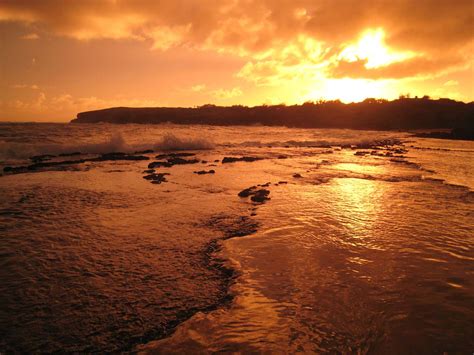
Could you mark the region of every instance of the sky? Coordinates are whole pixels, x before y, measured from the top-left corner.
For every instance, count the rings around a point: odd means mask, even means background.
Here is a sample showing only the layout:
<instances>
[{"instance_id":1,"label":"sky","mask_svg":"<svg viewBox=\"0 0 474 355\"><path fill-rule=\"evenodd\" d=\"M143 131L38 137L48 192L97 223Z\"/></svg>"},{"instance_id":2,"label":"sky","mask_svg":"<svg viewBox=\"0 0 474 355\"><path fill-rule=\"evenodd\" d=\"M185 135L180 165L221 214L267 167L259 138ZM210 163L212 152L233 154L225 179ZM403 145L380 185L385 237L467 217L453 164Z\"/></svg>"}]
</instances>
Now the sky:
<instances>
[{"instance_id":1,"label":"sky","mask_svg":"<svg viewBox=\"0 0 474 355\"><path fill-rule=\"evenodd\" d=\"M370 97L394 99L401 95L443 97L469 102L474 100L474 1L468 0L154 0L0 0L0 121L70 121L81 111L120 106L142 107L165 106L193 107L208 104L225 105L298 104L309 101L338 99L344 102L358 102Z\"/></svg>"}]
</instances>

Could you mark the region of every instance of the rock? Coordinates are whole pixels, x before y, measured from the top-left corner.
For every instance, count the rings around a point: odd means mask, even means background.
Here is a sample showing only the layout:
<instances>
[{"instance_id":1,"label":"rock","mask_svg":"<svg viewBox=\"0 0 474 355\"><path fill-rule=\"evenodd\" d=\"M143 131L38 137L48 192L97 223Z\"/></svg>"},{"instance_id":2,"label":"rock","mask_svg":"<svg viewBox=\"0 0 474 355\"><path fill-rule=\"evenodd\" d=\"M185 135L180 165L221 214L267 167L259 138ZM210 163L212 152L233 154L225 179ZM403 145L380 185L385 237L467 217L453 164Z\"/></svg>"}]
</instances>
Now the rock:
<instances>
[{"instance_id":1,"label":"rock","mask_svg":"<svg viewBox=\"0 0 474 355\"><path fill-rule=\"evenodd\" d=\"M221 162L219 161L221 160L217 159L213 161L215 162L213 163L216 163Z\"/></svg>"},{"instance_id":2,"label":"rock","mask_svg":"<svg viewBox=\"0 0 474 355\"><path fill-rule=\"evenodd\" d=\"M150 181L154 184L160 184L163 182L167 182L166 178L164 177L167 175L171 175L168 173L152 173L152 174L144 176L143 178L147 180L152 180Z\"/></svg>"},{"instance_id":3,"label":"rock","mask_svg":"<svg viewBox=\"0 0 474 355\"><path fill-rule=\"evenodd\" d=\"M222 161L223 164L226 163L241 162L239 161L248 162L254 162L252 161L262 160L263 158L256 157L244 156L244 157L237 158L239 157L224 157Z\"/></svg>"},{"instance_id":4,"label":"rock","mask_svg":"<svg viewBox=\"0 0 474 355\"><path fill-rule=\"evenodd\" d=\"M16 167L6 166L8 167L4 167L3 170L4 173L13 173L11 174L19 173L23 173L28 171L28 169L26 166L22 166Z\"/></svg>"},{"instance_id":5,"label":"rock","mask_svg":"<svg viewBox=\"0 0 474 355\"><path fill-rule=\"evenodd\" d=\"M415 137L430 138L444 139L463 140L474 140L474 127L468 128L455 128L448 132L445 131L437 132L420 133L414 134Z\"/></svg>"},{"instance_id":6,"label":"rock","mask_svg":"<svg viewBox=\"0 0 474 355\"><path fill-rule=\"evenodd\" d=\"M134 152L134 154L150 154L154 152L153 150L149 149L145 150L143 150Z\"/></svg>"},{"instance_id":7,"label":"rock","mask_svg":"<svg viewBox=\"0 0 474 355\"><path fill-rule=\"evenodd\" d=\"M202 164L206 164L209 162L205 160L202 160L201 162Z\"/></svg>"},{"instance_id":8,"label":"rock","mask_svg":"<svg viewBox=\"0 0 474 355\"><path fill-rule=\"evenodd\" d=\"M172 165L172 164L168 162L159 161L157 162L153 162L148 164L148 168L151 169L162 167L171 167Z\"/></svg>"},{"instance_id":9,"label":"rock","mask_svg":"<svg viewBox=\"0 0 474 355\"><path fill-rule=\"evenodd\" d=\"M270 199L268 196L270 193L270 191L266 189L259 189L255 186L252 186L239 192L238 195L239 197L244 198L250 197L250 198L253 202L262 203Z\"/></svg>"},{"instance_id":10,"label":"rock","mask_svg":"<svg viewBox=\"0 0 474 355\"><path fill-rule=\"evenodd\" d=\"M170 164L175 165L192 164L199 163L199 160L195 159L192 159L188 160L178 157L171 157L173 158L168 158L167 160Z\"/></svg>"},{"instance_id":11,"label":"rock","mask_svg":"<svg viewBox=\"0 0 474 355\"><path fill-rule=\"evenodd\" d=\"M302 178L302 175L298 173L294 173L296 174L293 174L293 178Z\"/></svg>"},{"instance_id":12,"label":"rock","mask_svg":"<svg viewBox=\"0 0 474 355\"><path fill-rule=\"evenodd\" d=\"M368 154L369 154L369 152L363 151L358 151L353 155L358 156L364 156Z\"/></svg>"},{"instance_id":13,"label":"rock","mask_svg":"<svg viewBox=\"0 0 474 355\"><path fill-rule=\"evenodd\" d=\"M286 184L289 182L285 181L279 181L278 184Z\"/></svg>"},{"instance_id":14,"label":"rock","mask_svg":"<svg viewBox=\"0 0 474 355\"><path fill-rule=\"evenodd\" d=\"M67 165L80 164L85 162L88 160L82 159L78 160L71 160L63 161L43 162L37 163L27 166L26 168L31 171L38 170L38 169L54 167L58 166Z\"/></svg>"},{"instance_id":15,"label":"rock","mask_svg":"<svg viewBox=\"0 0 474 355\"><path fill-rule=\"evenodd\" d=\"M31 161L36 162L34 163L41 162L51 160L51 158L57 157L54 155L45 154L43 155L39 155L33 156L29 158Z\"/></svg>"},{"instance_id":16,"label":"rock","mask_svg":"<svg viewBox=\"0 0 474 355\"><path fill-rule=\"evenodd\" d=\"M111 152L113 153L109 153L103 154L97 158L89 159L89 161L120 161L118 160L132 161L149 160L149 157L144 156L140 155L130 155L125 153L119 152Z\"/></svg>"},{"instance_id":17,"label":"rock","mask_svg":"<svg viewBox=\"0 0 474 355\"><path fill-rule=\"evenodd\" d=\"M279 159L287 159L288 157L284 155L280 155L276 158Z\"/></svg>"},{"instance_id":18,"label":"rock","mask_svg":"<svg viewBox=\"0 0 474 355\"><path fill-rule=\"evenodd\" d=\"M79 152L73 152L69 153L62 153L58 155L60 157L75 156L81 155L83 153Z\"/></svg>"},{"instance_id":19,"label":"rock","mask_svg":"<svg viewBox=\"0 0 474 355\"><path fill-rule=\"evenodd\" d=\"M194 173L199 175L208 174L214 174L215 172L215 170L210 170L208 171L203 170L199 171L194 171Z\"/></svg>"},{"instance_id":20,"label":"rock","mask_svg":"<svg viewBox=\"0 0 474 355\"><path fill-rule=\"evenodd\" d=\"M238 195L240 197L244 198L248 197L253 194L255 193L257 187L256 186L252 186L239 192Z\"/></svg>"},{"instance_id":21,"label":"rock","mask_svg":"<svg viewBox=\"0 0 474 355\"><path fill-rule=\"evenodd\" d=\"M186 157L195 156L195 154L193 153L189 153L184 152L180 153L171 153L161 154L156 156L155 159L164 159L180 157Z\"/></svg>"},{"instance_id":22,"label":"rock","mask_svg":"<svg viewBox=\"0 0 474 355\"><path fill-rule=\"evenodd\" d=\"M150 174L154 173L155 171L155 169L146 169L148 170L144 170L143 173Z\"/></svg>"},{"instance_id":23,"label":"rock","mask_svg":"<svg viewBox=\"0 0 474 355\"><path fill-rule=\"evenodd\" d=\"M270 194L270 191L265 189L259 189L261 190L257 190L254 195L251 196L251 200L254 202L261 203L266 202L264 201L271 199L267 196Z\"/></svg>"},{"instance_id":24,"label":"rock","mask_svg":"<svg viewBox=\"0 0 474 355\"><path fill-rule=\"evenodd\" d=\"M117 152L112 153L107 153L95 158L83 159L70 160L56 161L45 161L43 160L37 161L33 164L27 166L13 167L5 167L3 172L12 173L22 173L30 171L34 171L47 168L58 167L67 165L71 165L82 164L88 162L97 162L110 161L127 160L136 161L147 160L150 158L143 156L129 155L125 153Z\"/></svg>"}]
</instances>

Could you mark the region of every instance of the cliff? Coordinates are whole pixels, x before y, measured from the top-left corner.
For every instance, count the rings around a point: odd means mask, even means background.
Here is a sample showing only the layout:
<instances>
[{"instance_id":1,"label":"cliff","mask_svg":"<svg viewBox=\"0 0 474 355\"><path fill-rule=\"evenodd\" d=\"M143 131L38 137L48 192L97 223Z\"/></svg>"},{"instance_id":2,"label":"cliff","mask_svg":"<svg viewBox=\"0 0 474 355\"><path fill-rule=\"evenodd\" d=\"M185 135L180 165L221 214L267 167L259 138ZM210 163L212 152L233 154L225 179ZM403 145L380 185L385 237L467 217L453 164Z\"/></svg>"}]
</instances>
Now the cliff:
<instances>
[{"instance_id":1,"label":"cliff","mask_svg":"<svg viewBox=\"0 0 474 355\"><path fill-rule=\"evenodd\" d=\"M433 100L425 98L401 98L393 101L369 99L359 103L344 104L339 101L328 101L289 106L282 105L249 107L241 106L221 107L223 106L206 105L194 108L136 108L118 107L79 113L72 123L96 123L100 122L119 123L159 123L170 122L178 124L240 125L253 125L258 124L274 126L279 125L293 127L371 129L377 130L438 129L451 129L456 128L474 130L474 102L466 103L445 99Z\"/></svg>"}]
</instances>

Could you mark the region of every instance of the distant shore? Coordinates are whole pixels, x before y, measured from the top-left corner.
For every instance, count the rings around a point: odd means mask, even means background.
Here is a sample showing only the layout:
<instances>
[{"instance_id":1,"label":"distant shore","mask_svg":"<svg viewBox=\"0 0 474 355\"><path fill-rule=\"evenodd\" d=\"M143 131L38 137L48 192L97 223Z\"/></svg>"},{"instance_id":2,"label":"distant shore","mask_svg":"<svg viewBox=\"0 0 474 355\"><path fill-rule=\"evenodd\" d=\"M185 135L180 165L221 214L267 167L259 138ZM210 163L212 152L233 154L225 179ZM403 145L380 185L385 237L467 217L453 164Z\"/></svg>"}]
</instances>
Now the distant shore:
<instances>
[{"instance_id":1,"label":"distant shore","mask_svg":"<svg viewBox=\"0 0 474 355\"><path fill-rule=\"evenodd\" d=\"M79 113L70 123L97 123L102 122L122 124L130 123L147 124L171 123L180 124L199 124L227 126L232 125L254 125L281 126L305 128L337 128L379 130L432 130L455 129L451 133L433 134L432 138L465 139L472 139L474 128L474 102L465 103L447 99L434 100L426 98L402 98L392 101L373 99L368 99L359 103L345 104L339 101L324 101L289 106L281 105L248 107L244 106L232 106L228 107L209 105L192 108L174 108L170 107L140 108L116 107Z\"/></svg>"}]
</instances>

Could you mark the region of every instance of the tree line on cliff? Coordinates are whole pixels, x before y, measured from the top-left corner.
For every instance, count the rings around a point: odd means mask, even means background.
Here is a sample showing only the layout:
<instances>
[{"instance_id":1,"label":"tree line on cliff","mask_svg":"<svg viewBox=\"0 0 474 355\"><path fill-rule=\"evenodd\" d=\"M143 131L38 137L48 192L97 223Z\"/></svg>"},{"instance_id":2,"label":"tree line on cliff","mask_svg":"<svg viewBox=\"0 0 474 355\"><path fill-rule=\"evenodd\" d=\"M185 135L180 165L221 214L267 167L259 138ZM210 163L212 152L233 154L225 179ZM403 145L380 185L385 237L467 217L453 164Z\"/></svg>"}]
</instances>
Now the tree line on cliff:
<instances>
[{"instance_id":1,"label":"tree line on cliff","mask_svg":"<svg viewBox=\"0 0 474 355\"><path fill-rule=\"evenodd\" d=\"M118 107L79 113L72 123L93 123L104 122L121 124L126 123L152 124L169 122L179 124L238 125L257 125L282 126L308 128L340 128L386 130L429 129L437 128L442 129L454 128L470 130L474 129L474 102L465 103L447 99L432 100L426 97L422 98L401 97L392 101L377 99L367 99L362 102L345 104L339 101L328 101L308 102L301 105L266 105L250 107L240 105L226 106L205 105L191 108L170 107L138 108Z\"/></svg>"}]
</instances>

